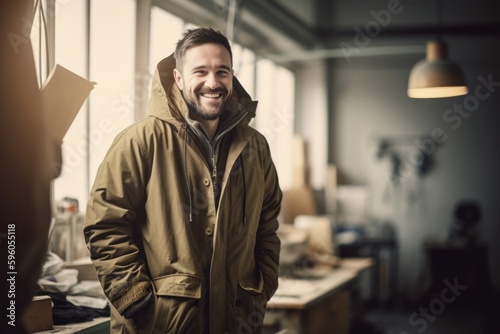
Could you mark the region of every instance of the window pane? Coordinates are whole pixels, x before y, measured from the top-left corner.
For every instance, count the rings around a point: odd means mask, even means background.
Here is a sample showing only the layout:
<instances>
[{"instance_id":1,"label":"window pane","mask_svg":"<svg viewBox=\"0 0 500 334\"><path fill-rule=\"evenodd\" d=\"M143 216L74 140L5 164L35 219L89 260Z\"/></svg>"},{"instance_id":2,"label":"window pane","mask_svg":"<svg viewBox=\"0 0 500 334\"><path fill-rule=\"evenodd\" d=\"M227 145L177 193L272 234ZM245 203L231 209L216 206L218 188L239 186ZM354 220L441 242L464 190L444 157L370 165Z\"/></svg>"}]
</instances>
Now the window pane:
<instances>
[{"instance_id":1,"label":"window pane","mask_svg":"<svg viewBox=\"0 0 500 334\"><path fill-rule=\"evenodd\" d=\"M200 28L201 27L193 23L189 22L185 22L184 28L183 31L186 31L192 29Z\"/></svg>"},{"instance_id":2,"label":"window pane","mask_svg":"<svg viewBox=\"0 0 500 334\"><path fill-rule=\"evenodd\" d=\"M44 40L45 34L42 21L40 21L40 12L37 7L35 13L31 30L30 38L32 46L34 57L37 79L37 81L40 85L40 70L42 70L42 79L45 79L46 75L45 66L46 57L45 56L46 52L45 47L45 42ZM45 1L43 1L43 5L45 5Z\"/></svg>"},{"instance_id":3,"label":"window pane","mask_svg":"<svg viewBox=\"0 0 500 334\"><path fill-rule=\"evenodd\" d=\"M295 84L293 74L284 68L276 66L273 62L265 59L257 61L257 76L256 95L259 102L257 112L255 126L268 140L273 158L280 178L280 185L285 189L290 187L292 183L292 151L294 127L294 88Z\"/></svg>"},{"instance_id":4,"label":"window pane","mask_svg":"<svg viewBox=\"0 0 500 334\"><path fill-rule=\"evenodd\" d=\"M63 160L62 174L54 181L54 200L57 201L66 196L78 199L80 206L80 210L84 206L88 196L87 165L87 145L85 137L86 127L86 119L87 105L85 103L80 110L64 138L62 146ZM82 77L86 77L86 7L85 0L75 0L62 4L56 2L55 57L55 62Z\"/></svg>"},{"instance_id":5,"label":"window pane","mask_svg":"<svg viewBox=\"0 0 500 334\"><path fill-rule=\"evenodd\" d=\"M92 184L97 170L115 136L134 121L135 89L134 85L135 79L134 75L135 43L135 0L111 0L101 1L93 0L91 4L91 13L90 80L97 82L90 99L90 129L88 135L90 150L90 179Z\"/></svg>"},{"instance_id":6,"label":"window pane","mask_svg":"<svg viewBox=\"0 0 500 334\"><path fill-rule=\"evenodd\" d=\"M273 155L280 175L281 187L286 188L291 187L293 179L293 169L295 152L293 152L294 122L295 83L294 76L291 71L282 67L278 67L276 74L278 85L275 86L275 90L276 100L273 109L274 124L278 123L282 125L283 129L277 132L275 140L272 147L273 151Z\"/></svg>"},{"instance_id":7,"label":"window pane","mask_svg":"<svg viewBox=\"0 0 500 334\"><path fill-rule=\"evenodd\" d=\"M255 97L254 87L255 77L255 54L251 50L244 48L238 44L232 44L233 60L233 67L235 75L243 86L247 92L250 96Z\"/></svg>"},{"instance_id":8,"label":"window pane","mask_svg":"<svg viewBox=\"0 0 500 334\"><path fill-rule=\"evenodd\" d=\"M159 61L173 53L177 42L181 37L183 30L184 22L179 18L157 7L153 7L151 14L151 24L150 41L151 45L150 50L150 72L152 75Z\"/></svg>"}]
</instances>

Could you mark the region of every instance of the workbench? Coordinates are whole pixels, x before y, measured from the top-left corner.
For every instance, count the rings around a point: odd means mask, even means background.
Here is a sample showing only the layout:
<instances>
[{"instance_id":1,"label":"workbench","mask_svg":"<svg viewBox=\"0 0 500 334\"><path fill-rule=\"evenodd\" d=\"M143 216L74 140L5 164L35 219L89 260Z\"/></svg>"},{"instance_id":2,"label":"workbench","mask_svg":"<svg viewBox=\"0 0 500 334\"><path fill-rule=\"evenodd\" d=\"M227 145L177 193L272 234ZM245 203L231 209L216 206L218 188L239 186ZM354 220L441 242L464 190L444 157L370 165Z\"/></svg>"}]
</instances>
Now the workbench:
<instances>
[{"instance_id":1,"label":"workbench","mask_svg":"<svg viewBox=\"0 0 500 334\"><path fill-rule=\"evenodd\" d=\"M310 269L302 273L301 278L279 277L280 285L275 294L268 303L265 323L278 322L279 330L287 329L289 334L310 334L326 333L345 334L349 333L350 311L350 288L354 286L359 275L374 264L371 258L357 258L355 259L340 259L338 267L334 269L326 267ZM109 318L98 318L88 322L56 326L51 330L35 333L42 334L56 333L61 334L79 333L84 334L93 334L110 333Z\"/></svg>"},{"instance_id":2,"label":"workbench","mask_svg":"<svg viewBox=\"0 0 500 334\"><path fill-rule=\"evenodd\" d=\"M266 314L265 324L275 330L286 330L291 334L298 333L302 334L331 333L345 334L349 333L350 313L350 288L356 284L357 279L361 273L373 265L373 261L367 257L358 259L349 259L341 260L338 269L324 268L310 269L301 278L285 277L279 277L279 287L275 294L267 304L268 310Z\"/></svg>"}]
</instances>

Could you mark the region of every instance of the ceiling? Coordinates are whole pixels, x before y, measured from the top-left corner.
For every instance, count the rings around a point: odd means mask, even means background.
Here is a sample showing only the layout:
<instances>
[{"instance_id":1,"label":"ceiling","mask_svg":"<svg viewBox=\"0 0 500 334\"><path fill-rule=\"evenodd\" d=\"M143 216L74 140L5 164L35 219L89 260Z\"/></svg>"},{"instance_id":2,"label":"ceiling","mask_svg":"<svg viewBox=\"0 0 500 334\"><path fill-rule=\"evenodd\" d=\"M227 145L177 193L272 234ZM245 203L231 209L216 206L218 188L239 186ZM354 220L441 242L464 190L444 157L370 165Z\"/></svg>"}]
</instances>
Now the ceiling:
<instances>
[{"instance_id":1,"label":"ceiling","mask_svg":"<svg viewBox=\"0 0 500 334\"><path fill-rule=\"evenodd\" d=\"M229 16L234 14L234 40L253 49L258 54L267 56L274 55L287 55L324 52L326 50L338 49L339 41L345 40L352 41L360 30L366 33L366 29L372 29L377 38L372 40L371 47L390 47L394 50L394 45L400 45L402 40L411 45L414 40L422 41L438 35L442 37L467 36L487 36L500 37L500 3L495 0L466 0L462 1L446 0L438 1L432 0L265 0L158 0L154 3L180 16L196 24L215 26L222 30L226 28ZM331 57L336 52L330 52Z\"/></svg>"}]
</instances>

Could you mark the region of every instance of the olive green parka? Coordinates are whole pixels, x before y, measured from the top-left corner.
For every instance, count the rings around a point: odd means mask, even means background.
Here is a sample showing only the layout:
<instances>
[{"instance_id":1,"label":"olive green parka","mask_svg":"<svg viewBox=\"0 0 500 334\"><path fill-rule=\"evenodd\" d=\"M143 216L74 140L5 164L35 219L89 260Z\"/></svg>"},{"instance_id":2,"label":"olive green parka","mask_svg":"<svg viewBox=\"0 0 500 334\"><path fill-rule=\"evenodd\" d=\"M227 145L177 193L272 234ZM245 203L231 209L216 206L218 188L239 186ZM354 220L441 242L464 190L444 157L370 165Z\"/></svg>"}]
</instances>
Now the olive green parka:
<instances>
[{"instance_id":1,"label":"olive green parka","mask_svg":"<svg viewBox=\"0 0 500 334\"><path fill-rule=\"evenodd\" d=\"M220 147L226 159L218 172L222 181L218 209L214 195L211 171L199 147L189 133L186 121L187 107L171 75L176 62L170 55L159 63L154 76L147 117L122 131L115 139L99 168L86 210L84 235L104 291L111 304L111 333L189 333L232 334L261 332L266 303L277 289L280 241L276 233L282 196L276 172L265 137L247 124L255 114L256 105L234 77L232 103L238 112L244 112L245 116L225 134ZM131 319L126 319L123 315L126 309L149 294L153 294L150 302Z\"/></svg>"}]
</instances>

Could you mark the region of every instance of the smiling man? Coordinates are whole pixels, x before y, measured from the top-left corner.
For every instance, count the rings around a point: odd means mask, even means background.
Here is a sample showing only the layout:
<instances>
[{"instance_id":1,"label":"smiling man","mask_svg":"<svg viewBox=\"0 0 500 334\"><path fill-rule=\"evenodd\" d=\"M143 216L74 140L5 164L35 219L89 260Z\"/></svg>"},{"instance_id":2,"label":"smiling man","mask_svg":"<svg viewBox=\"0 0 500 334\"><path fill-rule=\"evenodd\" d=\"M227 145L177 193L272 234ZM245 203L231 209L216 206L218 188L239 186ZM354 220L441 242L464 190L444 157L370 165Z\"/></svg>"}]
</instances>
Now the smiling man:
<instances>
[{"instance_id":1,"label":"smiling man","mask_svg":"<svg viewBox=\"0 0 500 334\"><path fill-rule=\"evenodd\" d=\"M266 304L277 288L280 241L276 233L282 196L276 172L265 137L247 124L255 115L256 104L233 76L231 47L225 36L212 29L201 28L188 31L178 43L174 54L159 63L154 76L147 117L122 131L116 138L99 168L87 207L84 234L105 293L111 302L111 333L261 333Z\"/></svg>"},{"instance_id":2,"label":"smiling man","mask_svg":"<svg viewBox=\"0 0 500 334\"><path fill-rule=\"evenodd\" d=\"M224 103L232 92L232 83L233 75L230 52L224 47L219 44L210 43L192 47L187 51L184 49L190 45L184 44L182 49L176 54L176 59L180 59L184 58L174 71L174 77L177 85L182 92L184 98L192 113L192 117L214 130L214 123L216 125L219 117L223 111Z\"/></svg>"}]
</instances>

